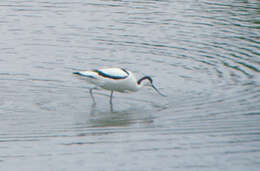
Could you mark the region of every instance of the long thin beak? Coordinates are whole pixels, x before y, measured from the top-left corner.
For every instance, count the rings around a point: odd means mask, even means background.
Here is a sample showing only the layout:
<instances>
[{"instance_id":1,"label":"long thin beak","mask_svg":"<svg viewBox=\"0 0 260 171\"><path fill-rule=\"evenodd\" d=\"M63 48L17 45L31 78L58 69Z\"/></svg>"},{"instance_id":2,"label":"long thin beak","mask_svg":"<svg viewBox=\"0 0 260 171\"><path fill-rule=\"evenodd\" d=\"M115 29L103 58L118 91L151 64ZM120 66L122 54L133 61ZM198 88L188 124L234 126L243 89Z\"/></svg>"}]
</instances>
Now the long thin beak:
<instances>
[{"instance_id":1,"label":"long thin beak","mask_svg":"<svg viewBox=\"0 0 260 171\"><path fill-rule=\"evenodd\" d=\"M154 90L160 95L164 97L166 97L166 95L162 94L153 84L151 85Z\"/></svg>"}]
</instances>

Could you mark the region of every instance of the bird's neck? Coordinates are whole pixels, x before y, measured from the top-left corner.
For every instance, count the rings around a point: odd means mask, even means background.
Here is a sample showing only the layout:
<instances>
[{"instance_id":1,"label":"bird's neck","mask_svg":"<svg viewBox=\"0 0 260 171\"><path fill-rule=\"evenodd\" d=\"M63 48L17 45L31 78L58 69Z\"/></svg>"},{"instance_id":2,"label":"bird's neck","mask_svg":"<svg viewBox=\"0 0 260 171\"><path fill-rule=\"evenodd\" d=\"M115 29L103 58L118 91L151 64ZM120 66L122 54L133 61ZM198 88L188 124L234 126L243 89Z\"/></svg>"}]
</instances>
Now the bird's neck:
<instances>
[{"instance_id":1,"label":"bird's neck","mask_svg":"<svg viewBox=\"0 0 260 171\"><path fill-rule=\"evenodd\" d=\"M141 78L137 81L137 85L140 87L142 87L145 79L146 80L147 80L151 82L152 84L152 80L150 76L145 76Z\"/></svg>"}]
</instances>

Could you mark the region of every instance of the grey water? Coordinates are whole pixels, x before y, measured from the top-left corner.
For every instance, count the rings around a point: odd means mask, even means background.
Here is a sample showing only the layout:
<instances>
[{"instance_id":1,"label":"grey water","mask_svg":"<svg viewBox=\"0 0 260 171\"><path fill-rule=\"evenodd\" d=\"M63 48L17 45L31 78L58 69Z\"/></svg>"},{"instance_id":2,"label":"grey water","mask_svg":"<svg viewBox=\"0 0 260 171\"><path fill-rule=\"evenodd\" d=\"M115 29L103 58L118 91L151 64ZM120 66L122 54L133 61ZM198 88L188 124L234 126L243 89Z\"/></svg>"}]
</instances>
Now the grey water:
<instances>
[{"instance_id":1,"label":"grey water","mask_svg":"<svg viewBox=\"0 0 260 171\"><path fill-rule=\"evenodd\" d=\"M258 170L260 166L260 1L256 0L107 0L38 0L32 1L18 0L0 1L0 170L10 171L17 170L21 171L50 170L60 171L69 170L126 170L130 171L137 170L235 170ZM113 110L110 110L109 91L94 91L97 105L93 106L88 90L91 86L71 74L76 71L115 66L128 69L135 73L137 79L147 74L154 79L154 84L168 97L161 97L149 87L145 87L139 92L130 94L114 93Z\"/></svg>"}]
</instances>

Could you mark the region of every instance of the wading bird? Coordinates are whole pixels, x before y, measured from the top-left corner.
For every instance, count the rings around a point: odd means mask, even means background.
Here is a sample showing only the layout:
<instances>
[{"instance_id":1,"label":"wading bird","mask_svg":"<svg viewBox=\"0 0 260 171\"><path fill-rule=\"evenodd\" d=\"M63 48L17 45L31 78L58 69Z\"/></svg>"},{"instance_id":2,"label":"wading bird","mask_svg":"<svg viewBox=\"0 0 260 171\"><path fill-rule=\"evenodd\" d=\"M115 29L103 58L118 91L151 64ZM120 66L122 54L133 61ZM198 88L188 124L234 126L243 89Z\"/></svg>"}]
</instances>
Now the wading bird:
<instances>
[{"instance_id":1,"label":"wading bird","mask_svg":"<svg viewBox=\"0 0 260 171\"><path fill-rule=\"evenodd\" d=\"M112 106L112 102L113 92L115 91L124 93L131 92L135 92L145 85L148 85L152 87L156 92L162 96L166 96L160 92L153 84L153 79L149 76L145 76L141 78L137 81L133 73L125 69L121 68L107 68L103 69L99 69L87 71L81 71L72 73L86 79L89 83L96 85L92 89L91 87L89 91L94 104L96 104L95 99L92 93L93 89L97 89L102 88L106 90L110 90L111 91L110 98L110 103Z\"/></svg>"}]
</instances>

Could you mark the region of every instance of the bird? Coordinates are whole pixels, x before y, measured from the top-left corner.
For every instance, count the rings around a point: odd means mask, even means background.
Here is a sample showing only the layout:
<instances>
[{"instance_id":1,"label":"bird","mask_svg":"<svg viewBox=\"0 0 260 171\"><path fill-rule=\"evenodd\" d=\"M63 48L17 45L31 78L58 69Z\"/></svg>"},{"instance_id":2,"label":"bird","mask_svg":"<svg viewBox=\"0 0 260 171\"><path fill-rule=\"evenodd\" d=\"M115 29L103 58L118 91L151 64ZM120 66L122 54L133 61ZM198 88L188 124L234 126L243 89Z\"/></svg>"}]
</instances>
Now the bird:
<instances>
[{"instance_id":1,"label":"bird","mask_svg":"<svg viewBox=\"0 0 260 171\"><path fill-rule=\"evenodd\" d=\"M84 79L91 84L95 85L95 86L89 89L89 92L94 104L96 104L95 99L93 95L93 90L96 89L103 89L111 91L110 98L110 103L112 106L112 100L114 91L124 93L136 92L142 88L145 85L151 86L158 94L162 96L167 96L163 94L154 86L153 81L153 79L149 76L145 76L137 80L134 74L130 71L123 68L103 68L101 69L96 69L84 71L81 71L73 72L74 75L79 76Z\"/></svg>"}]
</instances>

